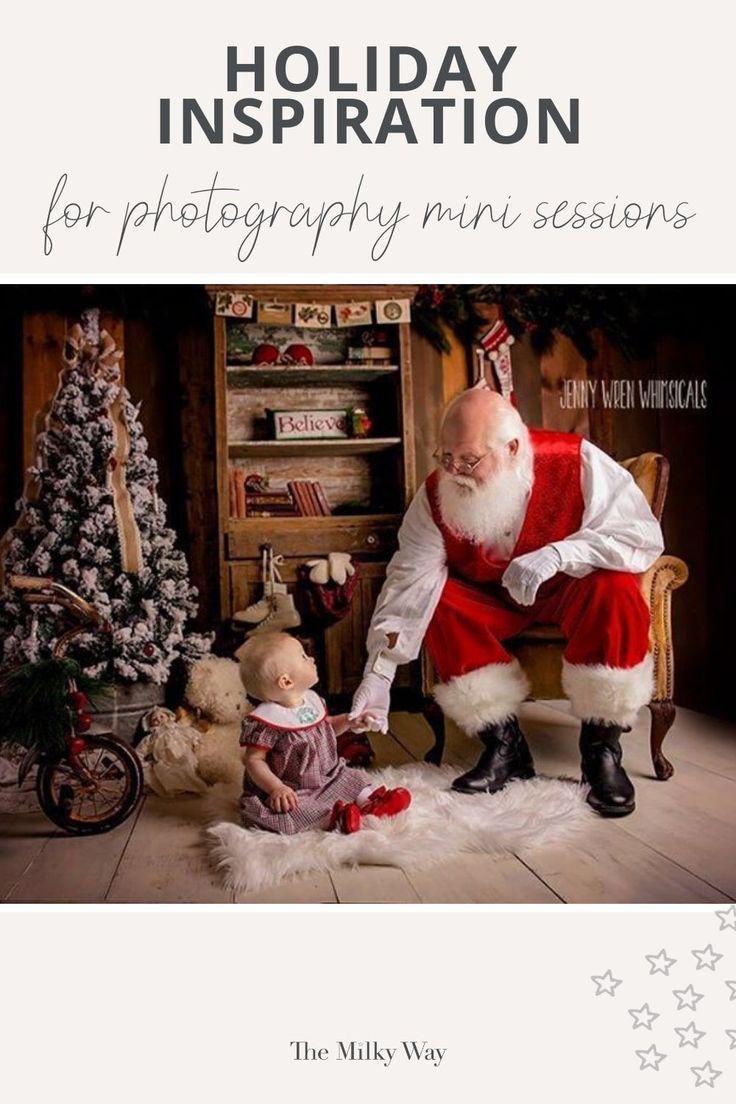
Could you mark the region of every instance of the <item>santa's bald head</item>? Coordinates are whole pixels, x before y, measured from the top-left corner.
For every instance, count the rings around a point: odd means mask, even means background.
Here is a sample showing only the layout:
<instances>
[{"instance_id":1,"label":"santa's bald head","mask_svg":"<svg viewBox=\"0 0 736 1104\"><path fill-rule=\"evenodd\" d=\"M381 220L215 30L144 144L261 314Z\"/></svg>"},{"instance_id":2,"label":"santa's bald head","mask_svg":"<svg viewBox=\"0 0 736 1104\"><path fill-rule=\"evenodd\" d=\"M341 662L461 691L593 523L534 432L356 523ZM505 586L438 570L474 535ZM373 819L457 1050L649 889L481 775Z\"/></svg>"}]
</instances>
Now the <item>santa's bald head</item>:
<instances>
[{"instance_id":1,"label":"santa's bald head","mask_svg":"<svg viewBox=\"0 0 736 1104\"><path fill-rule=\"evenodd\" d=\"M463 392L452 400L445 409L440 428L440 452L443 459L443 465L451 471L450 459L454 462L455 470L462 470L461 465L482 458L495 459L497 463L479 464L476 470L479 478L493 473L504 460L515 456L526 441L527 431L516 409L498 393L485 389L471 389Z\"/></svg>"}]
</instances>

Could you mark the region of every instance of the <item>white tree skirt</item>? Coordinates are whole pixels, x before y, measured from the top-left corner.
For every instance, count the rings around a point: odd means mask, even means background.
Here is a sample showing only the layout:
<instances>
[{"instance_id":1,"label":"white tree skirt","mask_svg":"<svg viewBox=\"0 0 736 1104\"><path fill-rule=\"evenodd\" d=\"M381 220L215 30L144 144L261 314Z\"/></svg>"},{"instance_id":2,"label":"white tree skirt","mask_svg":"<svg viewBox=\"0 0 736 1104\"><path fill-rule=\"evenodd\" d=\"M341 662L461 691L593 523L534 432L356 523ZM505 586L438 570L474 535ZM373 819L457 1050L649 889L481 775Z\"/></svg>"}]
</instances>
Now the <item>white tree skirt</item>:
<instances>
[{"instance_id":1,"label":"white tree skirt","mask_svg":"<svg viewBox=\"0 0 736 1104\"><path fill-rule=\"evenodd\" d=\"M294 876L317 871L330 871L345 865L369 864L390 865L409 870L426 868L466 852L501 853L558 842L584 826L595 815L585 801L585 791L577 782L544 778L514 782L499 794L470 796L450 792L449 785L462 769L449 766L438 768L420 763L375 772L376 785L407 786L414 796L410 809L394 818L365 817L363 829L352 835L314 830L288 836L240 826L237 803L239 795L231 787L217 786L207 798L210 826L206 831L211 857L229 890L236 892L262 890Z\"/></svg>"}]
</instances>

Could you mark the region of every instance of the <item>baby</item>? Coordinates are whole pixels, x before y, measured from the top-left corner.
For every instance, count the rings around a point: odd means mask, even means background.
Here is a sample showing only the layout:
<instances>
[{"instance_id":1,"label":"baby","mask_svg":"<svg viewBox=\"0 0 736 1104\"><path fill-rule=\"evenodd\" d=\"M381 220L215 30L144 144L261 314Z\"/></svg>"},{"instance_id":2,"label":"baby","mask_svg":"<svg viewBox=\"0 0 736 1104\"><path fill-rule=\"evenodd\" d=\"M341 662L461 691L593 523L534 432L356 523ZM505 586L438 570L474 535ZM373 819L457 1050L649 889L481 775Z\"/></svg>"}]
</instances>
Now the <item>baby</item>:
<instances>
[{"instance_id":1,"label":"baby","mask_svg":"<svg viewBox=\"0 0 736 1104\"><path fill-rule=\"evenodd\" d=\"M370 717L365 713L350 723L347 713L330 719L323 701L311 688L318 681L317 666L296 638L284 633L273 632L254 635L236 652L246 693L262 702L243 721L240 743L245 747L245 777L240 809L244 826L291 834L315 828L353 833L361 828L362 815L392 816L408 808L412 797L407 789L372 788L368 773L347 766L337 755L336 737L350 728L369 727Z\"/></svg>"}]
</instances>

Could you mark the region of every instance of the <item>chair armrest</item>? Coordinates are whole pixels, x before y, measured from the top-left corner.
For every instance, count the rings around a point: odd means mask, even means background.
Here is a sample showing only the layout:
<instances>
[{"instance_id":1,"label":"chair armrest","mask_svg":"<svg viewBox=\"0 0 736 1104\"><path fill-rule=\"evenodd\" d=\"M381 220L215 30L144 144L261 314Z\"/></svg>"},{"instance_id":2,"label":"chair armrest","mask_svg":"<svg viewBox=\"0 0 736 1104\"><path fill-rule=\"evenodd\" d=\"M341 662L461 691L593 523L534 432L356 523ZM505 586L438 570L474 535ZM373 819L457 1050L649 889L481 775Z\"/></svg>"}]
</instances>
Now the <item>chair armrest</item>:
<instances>
[{"instance_id":1,"label":"chair armrest","mask_svg":"<svg viewBox=\"0 0 736 1104\"><path fill-rule=\"evenodd\" d=\"M674 684L674 661L672 640L671 601L672 592L682 586L687 580L689 573L687 565L679 558L663 554L641 577L641 590L650 608L651 618L650 641L654 664L654 701L672 701Z\"/></svg>"}]
</instances>

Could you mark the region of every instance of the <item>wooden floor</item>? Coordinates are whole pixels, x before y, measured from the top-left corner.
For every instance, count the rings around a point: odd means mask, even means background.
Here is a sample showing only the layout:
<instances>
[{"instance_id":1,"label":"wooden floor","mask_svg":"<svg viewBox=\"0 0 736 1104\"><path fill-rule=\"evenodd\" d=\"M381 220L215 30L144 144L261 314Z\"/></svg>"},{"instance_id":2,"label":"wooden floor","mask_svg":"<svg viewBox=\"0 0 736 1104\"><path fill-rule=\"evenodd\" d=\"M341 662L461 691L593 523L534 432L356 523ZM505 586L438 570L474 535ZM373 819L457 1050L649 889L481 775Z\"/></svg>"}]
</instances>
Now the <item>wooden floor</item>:
<instances>
[{"instance_id":1,"label":"wooden floor","mask_svg":"<svg viewBox=\"0 0 736 1104\"><path fill-rule=\"evenodd\" d=\"M265 893L239 896L242 903L433 903L446 902L565 903L649 903L722 902L736 899L736 727L682 709L664 747L677 771L667 784L654 780L648 753L648 713L643 714L634 732L625 737L625 762L637 788L638 806L635 814L623 820L595 819L576 842L497 858L476 854L417 873L372 866L301 878ZM75 839L56 832L41 813L0 816L0 902L226 902L231 901L208 866L202 844L200 799L165 800L149 795L134 818L106 836ZM577 776L577 728L564 703L535 703L524 706L522 716L540 774ZM380 766L420 759L431 742L424 720L413 715L393 714L390 736L374 738ZM455 730L449 735L446 761L466 766L477 759L477 745Z\"/></svg>"}]
</instances>

